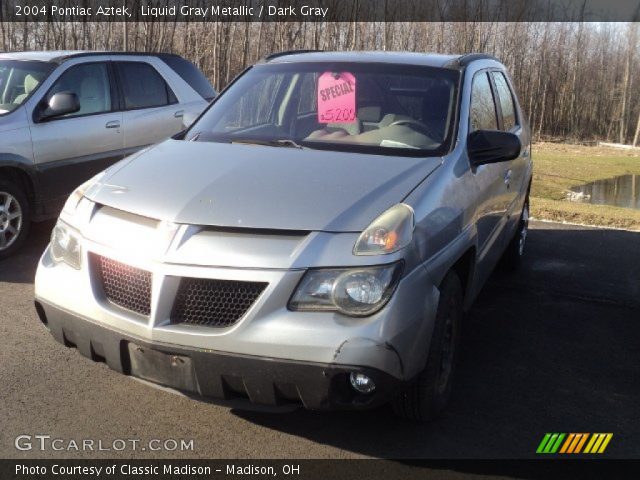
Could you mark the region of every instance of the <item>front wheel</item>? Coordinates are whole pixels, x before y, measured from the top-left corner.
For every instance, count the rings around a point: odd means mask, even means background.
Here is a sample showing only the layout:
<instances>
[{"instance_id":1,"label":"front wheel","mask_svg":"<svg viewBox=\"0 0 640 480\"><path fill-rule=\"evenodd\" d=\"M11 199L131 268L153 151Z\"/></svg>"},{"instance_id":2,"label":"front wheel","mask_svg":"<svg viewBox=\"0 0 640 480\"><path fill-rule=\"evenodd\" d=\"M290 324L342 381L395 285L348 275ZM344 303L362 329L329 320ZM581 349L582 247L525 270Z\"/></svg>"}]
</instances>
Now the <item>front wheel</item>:
<instances>
[{"instance_id":1,"label":"front wheel","mask_svg":"<svg viewBox=\"0 0 640 480\"><path fill-rule=\"evenodd\" d=\"M30 216L29 205L26 197L22 190L14 184L5 180L0 180L0 259L7 257L17 250L24 242L26 238L30 224Z\"/></svg>"},{"instance_id":2,"label":"front wheel","mask_svg":"<svg viewBox=\"0 0 640 480\"><path fill-rule=\"evenodd\" d=\"M440 289L440 299L438 305L435 324L429 348L427 363L424 369L409 387L398 395L392 404L394 411L398 416L417 422L429 421L439 414L445 407L450 397L460 341L463 296L461 283L457 274L451 270L442 282Z\"/></svg>"}]
</instances>

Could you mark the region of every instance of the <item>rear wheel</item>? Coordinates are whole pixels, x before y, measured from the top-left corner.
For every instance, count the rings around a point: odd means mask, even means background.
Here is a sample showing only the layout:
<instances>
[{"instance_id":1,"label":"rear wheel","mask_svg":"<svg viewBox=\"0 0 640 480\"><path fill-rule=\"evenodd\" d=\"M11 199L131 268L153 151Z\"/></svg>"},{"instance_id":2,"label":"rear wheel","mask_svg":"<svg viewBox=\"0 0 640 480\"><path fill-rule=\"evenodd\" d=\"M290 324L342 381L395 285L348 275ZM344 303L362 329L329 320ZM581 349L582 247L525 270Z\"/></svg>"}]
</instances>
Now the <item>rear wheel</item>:
<instances>
[{"instance_id":1,"label":"rear wheel","mask_svg":"<svg viewBox=\"0 0 640 480\"><path fill-rule=\"evenodd\" d=\"M515 271L520 267L524 256L529 224L529 196L526 197L521 214L516 232L506 249L503 255L502 262L504 266L507 270Z\"/></svg>"},{"instance_id":2,"label":"rear wheel","mask_svg":"<svg viewBox=\"0 0 640 480\"><path fill-rule=\"evenodd\" d=\"M0 180L0 259L9 256L21 246L26 238L30 224L30 214L29 205L26 196L20 188L11 182L4 180Z\"/></svg>"},{"instance_id":3,"label":"rear wheel","mask_svg":"<svg viewBox=\"0 0 640 480\"><path fill-rule=\"evenodd\" d=\"M452 271L447 274L440 287L440 297L426 365L424 369L409 387L400 393L394 400L392 404L395 413L399 416L413 421L422 422L431 420L444 409L450 397L457 359L460 340L462 317L462 286L456 272Z\"/></svg>"}]
</instances>

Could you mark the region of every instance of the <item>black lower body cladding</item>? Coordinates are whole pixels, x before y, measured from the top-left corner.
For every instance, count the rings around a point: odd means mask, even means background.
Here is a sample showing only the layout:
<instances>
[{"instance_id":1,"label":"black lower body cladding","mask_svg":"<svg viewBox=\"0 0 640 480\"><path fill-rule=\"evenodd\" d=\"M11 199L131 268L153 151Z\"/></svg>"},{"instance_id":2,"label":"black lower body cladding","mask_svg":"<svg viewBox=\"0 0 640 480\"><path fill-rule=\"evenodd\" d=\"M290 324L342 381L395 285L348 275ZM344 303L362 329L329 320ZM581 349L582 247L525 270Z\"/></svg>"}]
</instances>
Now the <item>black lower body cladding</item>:
<instances>
[{"instance_id":1,"label":"black lower body cladding","mask_svg":"<svg viewBox=\"0 0 640 480\"><path fill-rule=\"evenodd\" d=\"M75 347L84 356L97 361L104 361L111 369L198 396L222 399L233 399L244 398L252 403L266 405L300 404L311 410L356 409L372 408L386 403L401 385L399 381L386 373L374 369L343 365L313 363L227 353L168 344L152 343L113 330L74 315L48 303L36 300L36 309L42 322L57 341L69 347ZM363 373L372 379L376 386L375 392L369 395L359 394L350 387L349 376L353 372Z\"/></svg>"}]
</instances>

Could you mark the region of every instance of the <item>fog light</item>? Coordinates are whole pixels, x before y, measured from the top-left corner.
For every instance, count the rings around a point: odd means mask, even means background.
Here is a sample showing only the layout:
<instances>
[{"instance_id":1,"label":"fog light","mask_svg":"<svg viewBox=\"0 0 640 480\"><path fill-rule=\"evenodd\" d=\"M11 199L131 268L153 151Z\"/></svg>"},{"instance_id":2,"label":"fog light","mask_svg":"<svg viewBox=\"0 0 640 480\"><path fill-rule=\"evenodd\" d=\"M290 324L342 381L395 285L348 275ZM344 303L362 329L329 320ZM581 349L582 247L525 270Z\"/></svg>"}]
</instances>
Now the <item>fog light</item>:
<instances>
[{"instance_id":1,"label":"fog light","mask_svg":"<svg viewBox=\"0 0 640 480\"><path fill-rule=\"evenodd\" d=\"M363 394L367 394L372 393L375 389L375 385L372 379L365 375L361 373L352 372L350 375L350 382L352 387L358 392Z\"/></svg>"}]
</instances>

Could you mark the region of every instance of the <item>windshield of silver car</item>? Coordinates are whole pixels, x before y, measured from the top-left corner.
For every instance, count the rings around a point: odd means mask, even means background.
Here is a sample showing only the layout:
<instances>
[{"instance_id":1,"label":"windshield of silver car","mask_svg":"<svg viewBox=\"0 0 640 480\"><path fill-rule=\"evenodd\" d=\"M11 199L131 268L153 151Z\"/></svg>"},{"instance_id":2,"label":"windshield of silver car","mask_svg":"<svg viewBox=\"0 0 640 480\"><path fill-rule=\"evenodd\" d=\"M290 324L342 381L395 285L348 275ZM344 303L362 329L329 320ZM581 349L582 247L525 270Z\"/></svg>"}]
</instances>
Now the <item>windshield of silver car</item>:
<instances>
[{"instance_id":1,"label":"windshield of silver car","mask_svg":"<svg viewBox=\"0 0 640 480\"><path fill-rule=\"evenodd\" d=\"M292 63L258 65L250 69L238 79L220 96L203 116L186 134L184 140L267 145L285 147L321 149L392 155L420 156L439 155L446 151L451 140L459 73L453 70L400 64L366 63Z\"/></svg>"},{"instance_id":2,"label":"windshield of silver car","mask_svg":"<svg viewBox=\"0 0 640 480\"><path fill-rule=\"evenodd\" d=\"M0 115L12 112L26 101L53 69L54 65L46 62L34 61L0 60Z\"/></svg>"}]
</instances>

